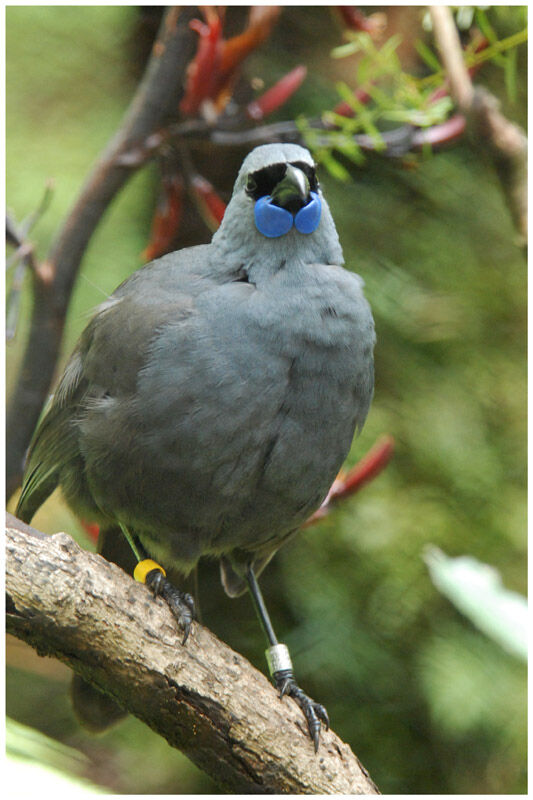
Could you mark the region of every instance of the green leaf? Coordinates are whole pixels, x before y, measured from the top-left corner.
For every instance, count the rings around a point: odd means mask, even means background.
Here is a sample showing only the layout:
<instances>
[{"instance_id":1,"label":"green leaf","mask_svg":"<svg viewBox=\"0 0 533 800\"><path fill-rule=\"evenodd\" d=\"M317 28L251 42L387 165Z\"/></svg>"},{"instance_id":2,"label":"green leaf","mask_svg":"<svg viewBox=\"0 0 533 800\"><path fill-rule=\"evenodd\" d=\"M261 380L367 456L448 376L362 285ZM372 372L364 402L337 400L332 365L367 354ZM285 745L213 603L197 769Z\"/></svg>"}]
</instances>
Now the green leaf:
<instances>
[{"instance_id":1,"label":"green leaf","mask_svg":"<svg viewBox=\"0 0 533 800\"><path fill-rule=\"evenodd\" d=\"M334 48L330 54L332 58L338 59L348 57L360 51L360 44L356 41L352 41Z\"/></svg>"},{"instance_id":2,"label":"green leaf","mask_svg":"<svg viewBox=\"0 0 533 800\"><path fill-rule=\"evenodd\" d=\"M482 32L489 41L491 45L498 45L498 38L496 33L489 22L485 11L481 9L477 9L476 19ZM498 65L503 67L505 66L505 62L501 55L495 53L491 59Z\"/></svg>"},{"instance_id":3,"label":"green leaf","mask_svg":"<svg viewBox=\"0 0 533 800\"><path fill-rule=\"evenodd\" d=\"M343 58L362 51L367 52L376 52L371 38L368 33L364 32L349 32L350 41L333 49L330 55L334 58Z\"/></svg>"},{"instance_id":4,"label":"green leaf","mask_svg":"<svg viewBox=\"0 0 533 800\"><path fill-rule=\"evenodd\" d=\"M482 563L469 556L450 558L436 547L429 547L424 556L433 584L466 616L482 631L509 652L527 662L528 639L527 635L528 621L527 602L524 597L503 587L500 575L493 567Z\"/></svg>"},{"instance_id":5,"label":"green leaf","mask_svg":"<svg viewBox=\"0 0 533 800\"><path fill-rule=\"evenodd\" d=\"M335 147L344 155L358 165L364 163L365 158L360 148L354 140L344 136L344 139L336 142Z\"/></svg>"},{"instance_id":6,"label":"green leaf","mask_svg":"<svg viewBox=\"0 0 533 800\"><path fill-rule=\"evenodd\" d=\"M509 51L505 59L505 64L504 71L506 90L509 98L511 102L515 102L517 94L517 50L516 49Z\"/></svg>"},{"instance_id":7,"label":"green leaf","mask_svg":"<svg viewBox=\"0 0 533 800\"><path fill-rule=\"evenodd\" d=\"M349 104L352 108L356 109L358 104L360 106L360 102L356 99L352 90L346 83L341 81L336 84L336 88L339 95L341 99Z\"/></svg>"},{"instance_id":8,"label":"green leaf","mask_svg":"<svg viewBox=\"0 0 533 800\"><path fill-rule=\"evenodd\" d=\"M391 60L401 71L401 67L397 59L396 50L403 41L403 37L399 34L395 34L386 41L378 52L381 60Z\"/></svg>"},{"instance_id":9,"label":"green leaf","mask_svg":"<svg viewBox=\"0 0 533 800\"><path fill-rule=\"evenodd\" d=\"M415 48L418 53L423 60L432 70L437 71L441 69L441 65L437 57L433 52L424 42L420 40L415 40Z\"/></svg>"},{"instance_id":10,"label":"green leaf","mask_svg":"<svg viewBox=\"0 0 533 800\"><path fill-rule=\"evenodd\" d=\"M376 149L383 149L385 146L380 132L374 122L370 113L361 113L360 118L361 126L364 132L370 136L374 141L376 145Z\"/></svg>"},{"instance_id":11,"label":"green leaf","mask_svg":"<svg viewBox=\"0 0 533 800\"><path fill-rule=\"evenodd\" d=\"M476 18L476 22L484 36L492 43L496 42L498 38L494 30L490 24L486 13L484 9L478 8L477 7L475 16Z\"/></svg>"},{"instance_id":12,"label":"green leaf","mask_svg":"<svg viewBox=\"0 0 533 800\"><path fill-rule=\"evenodd\" d=\"M365 85L370 80L375 79L375 60L367 56L361 58L357 66L356 75L356 80L358 85L361 86Z\"/></svg>"},{"instance_id":13,"label":"green leaf","mask_svg":"<svg viewBox=\"0 0 533 800\"><path fill-rule=\"evenodd\" d=\"M366 91L379 108L382 110L389 108L395 108L396 104L393 97L378 86L374 85L367 85Z\"/></svg>"},{"instance_id":14,"label":"green leaf","mask_svg":"<svg viewBox=\"0 0 533 800\"><path fill-rule=\"evenodd\" d=\"M337 161L331 153L324 149L316 152L315 154L319 162L323 164L333 177L343 182L348 182L350 179L350 174L341 163Z\"/></svg>"}]
</instances>

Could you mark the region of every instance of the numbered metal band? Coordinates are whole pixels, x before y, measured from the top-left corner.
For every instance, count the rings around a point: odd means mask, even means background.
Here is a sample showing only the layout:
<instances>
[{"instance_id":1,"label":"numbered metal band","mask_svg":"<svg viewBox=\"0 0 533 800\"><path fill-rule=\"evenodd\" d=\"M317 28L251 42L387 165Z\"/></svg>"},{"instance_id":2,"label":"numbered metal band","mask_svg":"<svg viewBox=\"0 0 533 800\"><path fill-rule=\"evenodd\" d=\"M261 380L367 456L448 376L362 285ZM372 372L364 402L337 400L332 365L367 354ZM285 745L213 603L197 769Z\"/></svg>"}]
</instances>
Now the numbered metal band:
<instances>
[{"instance_id":1,"label":"numbered metal band","mask_svg":"<svg viewBox=\"0 0 533 800\"><path fill-rule=\"evenodd\" d=\"M268 648L265 652L270 674L273 675L278 672L284 670L292 670L292 664L288 648L285 644L277 644Z\"/></svg>"}]
</instances>

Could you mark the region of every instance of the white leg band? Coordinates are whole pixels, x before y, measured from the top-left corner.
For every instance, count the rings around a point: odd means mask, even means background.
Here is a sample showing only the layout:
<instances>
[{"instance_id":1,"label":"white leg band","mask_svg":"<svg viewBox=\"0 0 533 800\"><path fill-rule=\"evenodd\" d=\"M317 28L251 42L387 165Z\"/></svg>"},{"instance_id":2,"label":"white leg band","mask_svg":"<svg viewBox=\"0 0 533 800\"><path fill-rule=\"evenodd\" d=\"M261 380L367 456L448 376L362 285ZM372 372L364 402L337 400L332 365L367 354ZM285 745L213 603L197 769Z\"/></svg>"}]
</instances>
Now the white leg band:
<instances>
[{"instance_id":1,"label":"white leg band","mask_svg":"<svg viewBox=\"0 0 533 800\"><path fill-rule=\"evenodd\" d=\"M279 644L269 647L265 652L270 674L273 675L277 672L284 670L292 670L292 664L288 648L285 644Z\"/></svg>"}]
</instances>

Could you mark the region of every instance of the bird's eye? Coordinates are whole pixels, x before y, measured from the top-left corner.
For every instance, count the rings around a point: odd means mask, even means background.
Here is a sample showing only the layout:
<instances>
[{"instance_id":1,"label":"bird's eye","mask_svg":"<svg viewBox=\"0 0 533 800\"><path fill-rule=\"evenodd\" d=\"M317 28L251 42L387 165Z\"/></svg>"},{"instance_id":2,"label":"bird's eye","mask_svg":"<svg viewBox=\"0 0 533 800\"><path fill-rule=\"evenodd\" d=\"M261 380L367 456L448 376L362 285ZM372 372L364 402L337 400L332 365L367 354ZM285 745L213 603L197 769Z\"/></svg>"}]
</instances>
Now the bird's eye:
<instances>
[{"instance_id":1,"label":"bird's eye","mask_svg":"<svg viewBox=\"0 0 533 800\"><path fill-rule=\"evenodd\" d=\"M279 163L267 166L250 174L247 179L246 192L252 199L257 200L261 197L269 195L275 187L284 177L286 170L286 163Z\"/></svg>"}]
</instances>

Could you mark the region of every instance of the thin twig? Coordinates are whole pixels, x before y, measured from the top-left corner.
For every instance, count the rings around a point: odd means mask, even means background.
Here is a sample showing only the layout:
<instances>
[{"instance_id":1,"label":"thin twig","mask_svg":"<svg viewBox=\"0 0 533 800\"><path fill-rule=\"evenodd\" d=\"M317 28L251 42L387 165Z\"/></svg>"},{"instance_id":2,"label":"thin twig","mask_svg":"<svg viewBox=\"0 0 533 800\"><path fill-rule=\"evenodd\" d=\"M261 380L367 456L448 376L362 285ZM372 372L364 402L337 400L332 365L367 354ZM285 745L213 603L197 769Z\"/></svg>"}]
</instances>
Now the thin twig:
<instances>
[{"instance_id":1,"label":"thin twig","mask_svg":"<svg viewBox=\"0 0 533 800\"><path fill-rule=\"evenodd\" d=\"M6 299L6 341L10 341L14 338L18 321L21 293L25 275L28 268L35 274L37 268L35 262L33 245L24 239L31 227L27 222L19 224L8 214L6 218L6 242L17 248L6 262L6 271L15 266L10 289ZM33 217L34 223L37 218L35 211ZM40 207L44 208L42 202Z\"/></svg>"},{"instance_id":2,"label":"thin twig","mask_svg":"<svg viewBox=\"0 0 533 800\"><path fill-rule=\"evenodd\" d=\"M447 6L431 6L430 11L436 41L448 79L450 91L460 109L466 113L471 109L474 91L471 80L466 66L458 32L452 14Z\"/></svg>"},{"instance_id":3,"label":"thin twig","mask_svg":"<svg viewBox=\"0 0 533 800\"><path fill-rule=\"evenodd\" d=\"M38 267L35 261L33 245L26 240L32 229L48 208L52 199L54 184L53 180L48 180L38 207L32 212L19 224L8 214L6 218L6 241L17 248L10 258L6 259L6 270L10 269L16 264L9 293L6 300L6 342L12 341L15 336L19 316L21 293L27 268L31 269L34 274L38 274Z\"/></svg>"},{"instance_id":4,"label":"thin twig","mask_svg":"<svg viewBox=\"0 0 533 800\"><path fill-rule=\"evenodd\" d=\"M202 142L208 142L224 147L256 146L262 144L281 142L305 144L305 138L297 123L290 120L241 129L232 128L222 125L211 126L201 120L193 120L172 125L152 136L143 145L121 155L120 160L123 165L136 168L144 164L169 143L193 139L195 144ZM349 139L364 151L374 152L379 148L380 155L391 158L401 158L413 149L417 149L425 143L430 141L433 147L448 144L451 139L460 136L464 128L455 125L448 128L438 125L420 129L407 124L391 130L381 132L379 141L367 134L355 134ZM320 119L308 120L309 127L318 130L331 130L331 125ZM331 144L330 137L318 135L315 139L317 146L326 146ZM448 135L453 130L453 137Z\"/></svg>"},{"instance_id":5,"label":"thin twig","mask_svg":"<svg viewBox=\"0 0 533 800\"><path fill-rule=\"evenodd\" d=\"M24 219L20 225L20 231L22 236L26 238L37 222L45 213L48 209L52 200L55 184L54 179L48 179L40 202L37 208Z\"/></svg>"}]
</instances>

